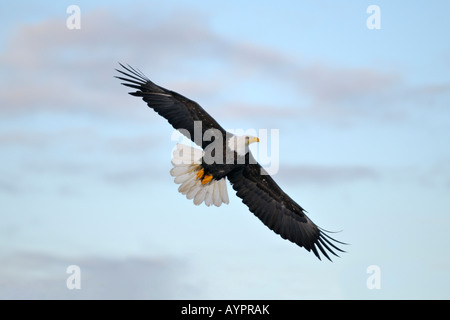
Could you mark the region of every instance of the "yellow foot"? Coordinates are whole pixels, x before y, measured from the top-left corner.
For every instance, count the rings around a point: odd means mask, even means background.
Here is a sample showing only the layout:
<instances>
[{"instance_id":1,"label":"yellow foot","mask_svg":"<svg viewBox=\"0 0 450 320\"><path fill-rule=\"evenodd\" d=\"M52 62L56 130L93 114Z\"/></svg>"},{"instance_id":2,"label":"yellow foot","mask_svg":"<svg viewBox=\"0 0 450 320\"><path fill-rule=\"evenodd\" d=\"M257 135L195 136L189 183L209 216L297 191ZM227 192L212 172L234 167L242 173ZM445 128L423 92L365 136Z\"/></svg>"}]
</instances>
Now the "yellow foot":
<instances>
[{"instance_id":1,"label":"yellow foot","mask_svg":"<svg viewBox=\"0 0 450 320\"><path fill-rule=\"evenodd\" d=\"M201 184L206 184L210 182L213 178L213 176L208 174L207 175L206 174L201 182Z\"/></svg>"},{"instance_id":2,"label":"yellow foot","mask_svg":"<svg viewBox=\"0 0 450 320\"><path fill-rule=\"evenodd\" d=\"M201 179L204 175L204 170L203 168L197 172L196 177L197 179Z\"/></svg>"}]
</instances>

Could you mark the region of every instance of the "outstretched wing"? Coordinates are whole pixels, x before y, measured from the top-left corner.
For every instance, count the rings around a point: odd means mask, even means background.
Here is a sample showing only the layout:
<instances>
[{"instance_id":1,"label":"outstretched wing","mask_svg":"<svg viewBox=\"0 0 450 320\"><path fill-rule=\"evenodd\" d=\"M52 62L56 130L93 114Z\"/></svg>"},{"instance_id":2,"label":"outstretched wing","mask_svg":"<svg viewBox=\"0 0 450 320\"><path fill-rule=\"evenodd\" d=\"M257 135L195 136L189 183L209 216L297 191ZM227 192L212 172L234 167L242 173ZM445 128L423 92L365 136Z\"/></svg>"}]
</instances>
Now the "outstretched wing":
<instances>
[{"instance_id":1,"label":"outstretched wing","mask_svg":"<svg viewBox=\"0 0 450 320\"><path fill-rule=\"evenodd\" d=\"M251 164L234 171L227 176L237 194L242 200L256 216L268 227L283 238L295 243L309 251L313 251L316 256L321 259L319 251L327 258L331 261L329 253L338 256L335 251L345 252L338 248L334 243L345 244L332 238L322 229L313 223L305 214L305 210L287 195L268 174L263 174L264 170L260 165L255 162L257 164Z\"/></svg>"},{"instance_id":2,"label":"outstretched wing","mask_svg":"<svg viewBox=\"0 0 450 320\"><path fill-rule=\"evenodd\" d=\"M130 93L131 95L141 97L150 107L167 120L174 128L178 130L195 143L204 149L211 141L203 141L204 132L210 129L219 130L222 135L226 135L226 131L197 103L177 93L156 85L151 81L141 72L129 66L125 67L124 65L120 64L124 70L115 70L127 77L117 76L115 77L124 81L124 85L138 90ZM201 136L194 136L194 131L201 132Z\"/></svg>"}]
</instances>

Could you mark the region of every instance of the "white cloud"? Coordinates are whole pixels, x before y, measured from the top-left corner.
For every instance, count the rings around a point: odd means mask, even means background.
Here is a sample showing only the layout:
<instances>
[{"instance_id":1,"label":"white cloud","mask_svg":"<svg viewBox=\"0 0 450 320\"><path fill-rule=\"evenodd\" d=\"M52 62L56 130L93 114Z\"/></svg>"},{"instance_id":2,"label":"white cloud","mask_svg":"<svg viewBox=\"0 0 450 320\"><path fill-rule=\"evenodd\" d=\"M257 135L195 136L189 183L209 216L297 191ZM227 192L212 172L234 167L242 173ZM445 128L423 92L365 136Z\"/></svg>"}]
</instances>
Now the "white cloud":
<instances>
[{"instance_id":1,"label":"white cloud","mask_svg":"<svg viewBox=\"0 0 450 320\"><path fill-rule=\"evenodd\" d=\"M4 299L175 299L189 296L192 292L188 283L183 280L189 270L185 262L172 257L137 257L119 258L87 257L64 257L41 253L17 253L5 256L0 259L0 297ZM81 275L80 279L81 289L69 290L65 284L70 274L66 273L66 268L71 265L76 265L80 267Z\"/></svg>"},{"instance_id":2,"label":"white cloud","mask_svg":"<svg viewBox=\"0 0 450 320\"><path fill-rule=\"evenodd\" d=\"M142 70L155 81L192 98L202 99L212 111L217 105L231 102L241 105L252 105L263 109L271 108L273 112L280 115L279 108L285 109L289 108L298 114L299 106L295 101L287 105L279 105L276 96L262 106L245 100L236 95L240 86L246 81L273 86L273 91L279 90L280 97L287 92L301 100L306 98L310 102L299 113L312 116L325 117L371 116L389 112L389 106L381 107L388 102L396 99L404 92L407 85L397 72L332 65L326 62L308 63L279 50L255 43L229 39L214 32L207 17L192 10L174 12L149 19L148 15L134 11L124 16L114 11L98 10L83 13L83 28L79 30L68 30L59 16L38 23L20 25L13 34L0 58L5 67L7 77L3 77L0 113L14 113L19 111L48 110L55 112L82 112L135 116L136 108L123 108L132 101L126 94L127 90L119 85L119 81L113 78L118 61L129 63ZM127 18L132 14L136 23L130 23ZM439 94L428 90L427 95Z\"/></svg>"}]
</instances>

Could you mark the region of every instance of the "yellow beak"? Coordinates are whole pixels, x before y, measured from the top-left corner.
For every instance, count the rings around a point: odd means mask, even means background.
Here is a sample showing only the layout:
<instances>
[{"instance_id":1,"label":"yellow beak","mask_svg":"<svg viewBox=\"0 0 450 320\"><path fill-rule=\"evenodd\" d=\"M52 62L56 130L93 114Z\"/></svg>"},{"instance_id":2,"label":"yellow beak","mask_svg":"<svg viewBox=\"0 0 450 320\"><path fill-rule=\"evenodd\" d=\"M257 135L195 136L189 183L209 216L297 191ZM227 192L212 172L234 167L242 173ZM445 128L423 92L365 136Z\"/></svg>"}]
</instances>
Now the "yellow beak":
<instances>
[{"instance_id":1,"label":"yellow beak","mask_svg":"<svg viewBox=\"0 0 450 320\"><path fill-rule=\"evenodd\" d=\"M259 142L260 141L258 137L252 137L250 138L249 139L249 144L256 142Z\"/></svg>"}]
</instances>

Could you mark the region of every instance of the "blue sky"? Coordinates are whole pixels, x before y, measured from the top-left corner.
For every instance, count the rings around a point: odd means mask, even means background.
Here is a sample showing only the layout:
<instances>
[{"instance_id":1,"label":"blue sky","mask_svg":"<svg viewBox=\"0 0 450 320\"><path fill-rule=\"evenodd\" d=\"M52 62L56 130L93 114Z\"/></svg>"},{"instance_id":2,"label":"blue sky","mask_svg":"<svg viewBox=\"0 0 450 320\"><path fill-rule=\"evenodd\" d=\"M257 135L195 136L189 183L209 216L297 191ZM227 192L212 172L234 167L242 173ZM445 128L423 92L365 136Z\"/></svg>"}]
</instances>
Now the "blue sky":
<instances>
[{"instance_id":1,"label":"blue sky","mask_svg":"<svg viewBox=\"0 0 450 320\"><path fill-rule=\"evenodd\" d=\"M43 1L1 3L0 18L0 218L0 297L4 299L26 298L99 299L449 299L450 155L450 42L443 40L450 30L448 1L304 1L196 1L145 2L141 1L62 1L52 5ZM229 188L230 204L219 208L197 207L178 192L169 173L173 128L113 78L119 61L141 69L149 78L202 104L226 129L279 129L279 171L274 177L281 187L309 212L309 217L322 228L339 231L335 238L350 243L345 254L331 262L318 260L310 253L277 236L250 213ZM66 289L67 266L76 264L81 269L81 290ZM69 30L66 25L68 5L76 4L81 9L81 30ZM366 25L368 5L376 4L381 9L381 30L369 30ZM368 266L380 266L381 289L367 289Z\"/></svg>"}]
</instances>

